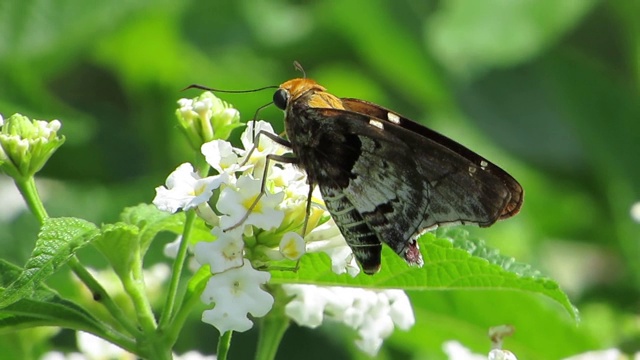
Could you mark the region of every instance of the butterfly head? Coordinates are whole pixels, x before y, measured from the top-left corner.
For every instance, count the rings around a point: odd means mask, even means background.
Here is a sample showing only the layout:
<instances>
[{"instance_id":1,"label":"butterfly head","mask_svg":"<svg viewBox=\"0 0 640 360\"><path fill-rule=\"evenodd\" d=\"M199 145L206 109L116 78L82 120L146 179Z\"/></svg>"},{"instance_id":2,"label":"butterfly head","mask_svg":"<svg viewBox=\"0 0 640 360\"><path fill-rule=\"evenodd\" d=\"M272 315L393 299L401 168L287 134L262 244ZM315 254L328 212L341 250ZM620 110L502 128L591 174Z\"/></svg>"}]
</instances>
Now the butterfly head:
<instances>
[{"instance_id":1,"label":"butterfly head","mask_svg":"<svg viewBox=\"0 0 640 360\"><path fill-rule=\"evenodd\" d=\"M335 96L327 92L325 88L312 79L300 78L296 78L283 83L279 87L274 94L273 101L276 106L282 110L286 110L290 105L299 100L305 102L308 107L317 108L329 108L344 109L341 100Z\"/></svg>"}]
</instances>

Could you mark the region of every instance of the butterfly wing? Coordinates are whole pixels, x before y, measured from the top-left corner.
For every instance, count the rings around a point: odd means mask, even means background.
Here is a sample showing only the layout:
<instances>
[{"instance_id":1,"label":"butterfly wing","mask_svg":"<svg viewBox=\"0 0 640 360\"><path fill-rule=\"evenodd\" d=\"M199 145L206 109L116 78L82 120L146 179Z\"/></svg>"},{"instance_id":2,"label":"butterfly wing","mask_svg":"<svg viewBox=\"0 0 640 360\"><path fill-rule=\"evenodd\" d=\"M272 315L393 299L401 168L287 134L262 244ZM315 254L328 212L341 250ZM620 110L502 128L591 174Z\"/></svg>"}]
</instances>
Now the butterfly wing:
<instances>
[{"instance_id":1,"label":"butterfly wing","mask_svg":"<svg viewBox=\"0 0 640 360\"><path fill-rule=\"evenodd\" d=\"M381 243L385 243L411 264L423 264L415 239L421 232L440 225L460 223L488 226L501 218L511 216L517 212L522 201L522 188L502 170L453 141L415 123L409 123L413 128L407 128L408 120L398 116L395 122L389 120L385 109L378 107L360 108L347 101L345 107L351 106L352 111L328 108L293 108L286 121L299 121L305 129L305 141L297 141L295 136L289 138L301 166L305 168L312 183L318 185L327 206L365 272L374 274L380 267Z\"/></svg>"}]
</instances>

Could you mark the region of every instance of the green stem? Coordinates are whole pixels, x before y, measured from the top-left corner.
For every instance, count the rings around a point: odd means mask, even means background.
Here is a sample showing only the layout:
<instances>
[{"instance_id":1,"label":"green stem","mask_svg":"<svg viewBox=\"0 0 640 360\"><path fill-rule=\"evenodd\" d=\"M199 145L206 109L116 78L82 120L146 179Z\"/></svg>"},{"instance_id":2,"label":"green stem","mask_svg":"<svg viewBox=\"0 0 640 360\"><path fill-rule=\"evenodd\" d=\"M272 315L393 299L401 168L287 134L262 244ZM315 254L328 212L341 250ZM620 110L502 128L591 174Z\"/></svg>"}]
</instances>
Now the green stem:
<instances>
[{"instance_id":1,"label":"green stem","mask_svg":"<svg viewBox=\"0 0 640 360\"><path fill-rule=\"evenodd\" d=\"M192 309L202 302L198 296L191 295L193 296L187 296L176 313L173 317L171 326L165 330L166 334L166 341L172 344L176 342L181 330L182 330L184 324L189 317Z\"/></svg>"},{"instance_id":2,"label":"green stem","mask_svg":"<svg viewBox=\"0 0 640 360\"><path fill-rule=\"evenodd\" d=\"M139 335L140 332L127 316L122 312L120 308L96 279L82 266L77 257L73 256L68 262L68 264L77 277L84 283L94 296L109 312L113 318L131 334L135 336Z\"/></svg>"},{"instance_id":3,"label":"green stem","mask_svg":"<svg viewBox=\"0 0 640 360\"><path fill-rule=\"evenodd\" d=\"M289 319L285 313L285 306L288 302L288 298L281 288L273 286L271 291L275 298L274 306L268 314L262 318L255 360L270 360L275 359L276 354L282 339L290 323Z\"/></svg>"},{"instance_id":4,"label":"green stem","mask_svg":"<svg viewBox=\"0 0 640 360\"><path fill-rule=\"evenodd\" d=\"M142 260L140 254L136 254L133 258L134 263L131 266L131 276L121 278L122 283L125 290L131 299L135 308L138 321L144 332L148 335L155 333L157 326L151 305L148 298L145 293L145 288L144 279L142 271Z\"/></svg>"},{"instance_id":5,"label":"green stem","mask_svg":"<svg viewBox=\"0 0 640 360\"><path fill-rule=\"evenodd\" d=\"M216 353L217 360L226 360L227 358L230 347L232 334L234 332L230 331L226 331L226 332L220 335L217 348L217 355Z\"/></svg>"},{"instance_id":6,"label":"green stem","mask_svg":"<svg viewBox=\"0 0 640 360\"><path fill-rule=\"evenodd\" d=\"M179 283L187 254L188 245L196 215L194 210L186 212L186 218L180 245L172 270L172 274L167 297L166 302L161 315L160 328L163 329L169 324L173 317Z\"/></svg>"},{"instance_id":7,"label":"green stem","mask_svg":"<svg viewBox=\"0 0 640 360\"><path fill-rule=\"evenodd\" d=\"M25 179L16 179L14 180L17 187L31 211L41 224L43 224L45 219L49 217L40 198L35 184L35 180L33 176L31 176Z\"/></svg>"}]
</instances>

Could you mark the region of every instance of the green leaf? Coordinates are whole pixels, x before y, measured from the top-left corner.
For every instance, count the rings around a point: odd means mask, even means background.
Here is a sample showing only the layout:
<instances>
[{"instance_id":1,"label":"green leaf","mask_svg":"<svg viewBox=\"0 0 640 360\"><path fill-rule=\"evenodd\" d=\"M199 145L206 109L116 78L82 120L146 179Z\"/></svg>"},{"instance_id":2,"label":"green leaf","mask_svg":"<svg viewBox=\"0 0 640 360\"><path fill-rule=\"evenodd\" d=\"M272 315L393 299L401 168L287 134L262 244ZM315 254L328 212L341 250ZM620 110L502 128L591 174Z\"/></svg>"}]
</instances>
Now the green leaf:
<instances>
[{"instance_id":1,"label":"green leaf","mask_svg":"<svg viewBox=\"0 0 640 360\"><path fill-rule=\"evenodd\" d=\"M41 326L53 326L85 331L95 334L100 334L104 332L104 328L100 321L95 318L83 308L76 304L51 293L49 296L41 296L37 299L32 298L22 299L0 310L0 332L10 332L19 329Z\"/></svg>"},{"instance_id":2,"label":"green leaf","mask_svg":"<svg viewBox=\"0 0 640 360\"><path fill-rule=\"evenodd\" d=\"M185 295L183 300L183 304L187 304L195 297L199 298L202 293L203 292L207 282L211 275L210 269L208 265L204 266L201 266L195 274L191 278L188 283Z\"/></svg>"},{"instance_id":3,"label":"green leaf","mask_svg":"<svg viewBox=\"0 0 640 360\"><path fill-rule=\"evenodd\" d=\"M331 270L330 258L323 254L306 254L301 260L299 271L273 271L271 283L302 283L329 286L353 286L376 289L393 288L408 290L502 290L524 291L544 295L554 300L564 307L574 319L578 319L578 313L556 282L544 277L527 265L515 262L512 258L500 255L497 250L488 248L482 241L467 239L467 231L455 230L456 238L452 239L441 231L438 238L432 233L425 234L420 240L421 251L426 264L421 268L407 266L405 262L388 248L384 246L381 272L369 277L362 273L353 278L346 274L336 275Z\"/></svg>"},{"instance_id":4,"label":"green leaf","mask_svg":"<svg viewBox=\"0 0 640 360\"><path fill-rule=\"evenodd\" d=\"M103 327L100 322L85 310L75 303L60 298L55 292L40 284L29 296L21 299L7 306L0 310L0 332L8 332L36 326L61 326L78 330L83 330L97 334L101 333ZM0 258L0 285L4 286L9 285L21 276L23 269Z\"/></svg>"},{"instance_id":5,"label":"green leaf","mask_svg":"<svg viewBox=\"0 0 640 360\"><path fill-rule=\"evenodd\" d=\"M101 235L94 242L95 245L108 260L120 278L126 277L130 272L133 265L140 262L139 237L139 229L135 226L119 222L115 224L107 224L102 227Z\"/></svg>"},{"instance_id":6,"label":"green leaf","mask_svg":"<svg viewBox=\"0 0 640 360\"><path fill-rule=\"evenodd\" d=\"M598 1L592 0L561 1L551 0L543 0L508 2L500 0L456 0L446 2L425 24L425 34L431 49L442 65L454 73L465 75L480 73L492 67L504 67L520 63L537 55L546 49L576 25Z\"/></svg>"},{"instance_id":7,"label":"green leaf","mask_svg":"<svg viewBox=\"0 0 640 360\"><path fill-rule=\"evenodd\" d=\"M507 324L514 326L515 330L514 335L504 338L504 348L513 352L521 359L562 359L568 356L604 346L602 340L588 336L581 327L577 327L572 319L568 317L551 302L521 291L503 291L478 290L474 291L420 291L408 292L417 322L408 333L398 331L394 333L390 340L394 347L400 347L407 351L413 351L417 348L426 349L433 349L433 356L422 356L426 358L438 358L435 353L441 353L443 343L452 340L458 341L475 353L486 354L490 346L490 340L487 334L489 328L496 325ZM553 339L553 346L548 346L549 339Z\"/></svg>"},{"instance_id":8,"label":"green leaf","mask_svg":"<svg viewBox=\"0 0 640 360\"><path fill-rule=\"evenodd\" d=\"M0 308L5 307L23 298L28 298L48 277L54 273L74 255L76 251L88 243L99 234L95 225L82 219L72 218L48 218L43 225L37 239L35 247L30 258L27 262L23 271L13 283L8 286L0 296Z\"/></svg>"},{"instance_id":9,"label":"green leaf","mask_svg":"<svg viewBox=\"0 0 640 360\"><path fill-rule=\"evenodd\" d=\"M136 206L127 208L122 212L121 217L122 221L128 224L137 226L140 230L140 239L141 255L145 254L152 241L159 232L168 231L177 234L181 234L184 228L185 216L183 212L172 214L158 210L154 205L148 204L140 204ZM205 226L203 221L199 220L193 230L191 240L198 241L204 239L210 239L211 235L208 228Z\"/></svg>"}]
</instances>

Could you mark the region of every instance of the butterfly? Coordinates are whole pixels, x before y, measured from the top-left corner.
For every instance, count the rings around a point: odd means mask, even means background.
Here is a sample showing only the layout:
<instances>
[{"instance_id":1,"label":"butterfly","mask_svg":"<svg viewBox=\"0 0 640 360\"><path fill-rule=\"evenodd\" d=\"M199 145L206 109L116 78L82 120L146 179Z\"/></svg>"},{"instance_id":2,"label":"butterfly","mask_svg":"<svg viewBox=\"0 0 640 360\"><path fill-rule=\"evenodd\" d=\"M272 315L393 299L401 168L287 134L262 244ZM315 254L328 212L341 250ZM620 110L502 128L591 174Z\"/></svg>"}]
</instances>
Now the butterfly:
<instances>
[{"instance_id":1,"label":"butterfly","mask_svg":"<svg viewBox=\"0 0 640 360\"><path fill-rule=\"evenodd\" d=\"M273 103L285 112L285 128L287 139L279 142L291 148L294 156L290 161L306 171L311 188L317 185L328 210L365 273L374 274L380 270L382 245L386 244L411 265L423 266L423 260L416 240L421 234L442 225L471 224L487 227L499 220L508 218L518 213L523 203L524 191L520 184L505 171L462 145L395 112L364 100L336 97L312 79L296 78L281 84L274 94Z\"/></svg>"},{"instance_id":2,"label":"butterfly","mask_svg":"<svg viewBox=\"0 0 640 360\"><path fill-rule=\"evenodd\" d=\"M393 111L360 99L336 97L315 81L305 77L289 80L278 86L273 96L273 104L285 112L286 139L271 133L261 132L256 137L264 136L292 150L292 156L268 155L268 160L292 163L305 171L310 186L307 214L310 208L312 191L317 185L328 210L364 272L371 275L380 271L382 246L386 244L410 265L423 266L423 260L416 239L423 233L443 225L470 224L486 227L517 214L523 204L524 191L520 184L505 171L462 145ZM193 84L190 88L221 91ZM249 91L255 91L276 87L269 86Z\"/></svg>"}]
</instances>

